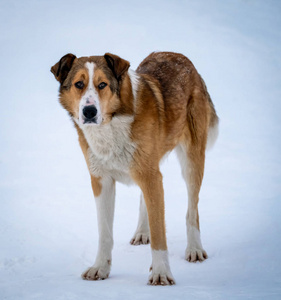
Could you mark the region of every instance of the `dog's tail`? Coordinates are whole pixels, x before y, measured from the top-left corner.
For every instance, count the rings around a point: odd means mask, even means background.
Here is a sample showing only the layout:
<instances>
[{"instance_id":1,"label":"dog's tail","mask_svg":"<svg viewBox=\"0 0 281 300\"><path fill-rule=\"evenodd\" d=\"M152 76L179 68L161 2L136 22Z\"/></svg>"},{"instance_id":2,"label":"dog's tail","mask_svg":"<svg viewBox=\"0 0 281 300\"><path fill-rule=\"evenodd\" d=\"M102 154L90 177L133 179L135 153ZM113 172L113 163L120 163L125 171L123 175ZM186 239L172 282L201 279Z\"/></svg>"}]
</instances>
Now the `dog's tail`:
<instances>
[{"instance_id":1,"label":"dog's tail","mask_svg":"<svg viewBox=\"0 0 281 300\"><path fill-rule=\"evenodd\" d=\"M214 145L218 137L219 133L219 119L217 115L213 104L210 97L211 116L209 123L208 133L207 144L207 150L211 149Z\"/></svg>"},{"instance_id":2,"label":"dog's tail","mask_svg":"<svg viewBox=\"0 0 281 300\"><path fill-rule=\"evenodd\" d=\"M207 94L210 110L210 115L208 131L207 145L206 149L208 150L212 148L214 145L218 137L219 131L219 119L216 112L214 105L209 94L205 83L202 77L200 75L202 82L203 86L205 90L206 96Z\"/></svg>"}]
</instances>

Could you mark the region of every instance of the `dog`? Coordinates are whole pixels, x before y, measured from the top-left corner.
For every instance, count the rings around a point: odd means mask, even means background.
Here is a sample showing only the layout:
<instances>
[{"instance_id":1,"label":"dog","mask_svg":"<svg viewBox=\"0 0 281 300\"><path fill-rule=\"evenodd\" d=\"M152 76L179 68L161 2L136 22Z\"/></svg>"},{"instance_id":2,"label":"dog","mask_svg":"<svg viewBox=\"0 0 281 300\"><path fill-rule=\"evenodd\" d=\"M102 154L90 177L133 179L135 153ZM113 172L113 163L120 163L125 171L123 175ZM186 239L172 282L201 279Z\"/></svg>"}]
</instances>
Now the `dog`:
<instances>
[{"instance_id":1,"label":"dog","mask_svg":"<svg viewBox=\"0 0 281 300\"><path fill-rule=\"evenodd\" d=\"M159 165L164 155L175 149L180 162L183 177L186 183L188 192L188 209L186 217L187 237L188 241L185 256L186 260L192 262L205 260L208 256L202 245L200 235L198 209L199 193L203 177L206 148L211 146L217 138L219 120L212 101L203 80L189 59L182 54L169 52L153 52L141 62L136 71L131 70L129 61L108 52L103 56L77 57L72 54L65 55L50 69L60 84L59 93L60 103L68 112L78 133L80 145L90 173L93 192L96 200L99 237L98 251L94 265L82 273L82 278L88 280L107 279L111 270L113 239L113 225L116 181L127 184L136 183L141 189L140 211L137 229L131 241L134 245L151 243L152 263L148 284L155 285L171 285L175 283L169 264L165 228L163 183Z\"/></svg>"}]
</instances>

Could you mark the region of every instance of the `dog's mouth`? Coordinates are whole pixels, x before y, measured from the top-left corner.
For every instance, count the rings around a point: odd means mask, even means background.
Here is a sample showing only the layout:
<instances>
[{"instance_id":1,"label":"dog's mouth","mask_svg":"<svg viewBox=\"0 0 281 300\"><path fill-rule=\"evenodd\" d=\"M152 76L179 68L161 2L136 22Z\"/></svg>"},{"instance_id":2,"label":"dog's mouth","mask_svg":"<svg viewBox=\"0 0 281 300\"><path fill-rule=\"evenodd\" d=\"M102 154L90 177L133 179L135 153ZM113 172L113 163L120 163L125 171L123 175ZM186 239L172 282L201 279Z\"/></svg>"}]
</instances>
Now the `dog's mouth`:
<instances>
[{"instance_id":1,"label":"dog's mouth","mask_svg":"<svg viewBox=\"0 0 281 300\"><path fill-rule=\"evenodd\" d=\"M98 117L96 117L89 119L82 117L80 124L85 125L96 126L101 125L102 121L102 119Z\"/></svg>"},{"instance_id":2,"label":"dog's mouth","mask_svg":"<svg viewBox=\"0 0 281 300\"><path fill-rule=\"evenodd\" d=\"M97 119L95 116L94 118L90 119L83 118L82 121L83 124L97 124Z\"/></svg>"}]
</instances>

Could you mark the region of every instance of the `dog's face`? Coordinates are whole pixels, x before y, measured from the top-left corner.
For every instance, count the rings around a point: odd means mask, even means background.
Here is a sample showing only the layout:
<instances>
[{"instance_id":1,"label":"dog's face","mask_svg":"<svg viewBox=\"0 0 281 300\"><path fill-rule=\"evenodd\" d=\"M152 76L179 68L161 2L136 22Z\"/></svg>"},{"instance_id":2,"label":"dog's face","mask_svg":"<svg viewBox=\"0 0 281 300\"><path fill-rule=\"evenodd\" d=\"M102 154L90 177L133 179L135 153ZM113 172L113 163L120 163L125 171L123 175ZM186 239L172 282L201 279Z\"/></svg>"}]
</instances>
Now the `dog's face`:
<instances>
[{"instance_id":1,"label":"dog's face","mask_svg":"<svg viewBox=\"0 0 281 300\"><path fill-rule=\"evenodd\" d=\"M107 53L103 56L82 57L78 58L72 54L68 54L62 57L59 62L54 65L51 70L55 77L60 83L60 101L62 105L69 113L75 121L81 126L95 125L95 126L108 123L121 106L120 97L120 84L130 65L129 62L113 54Z\"/></svg>"}]
</instances>

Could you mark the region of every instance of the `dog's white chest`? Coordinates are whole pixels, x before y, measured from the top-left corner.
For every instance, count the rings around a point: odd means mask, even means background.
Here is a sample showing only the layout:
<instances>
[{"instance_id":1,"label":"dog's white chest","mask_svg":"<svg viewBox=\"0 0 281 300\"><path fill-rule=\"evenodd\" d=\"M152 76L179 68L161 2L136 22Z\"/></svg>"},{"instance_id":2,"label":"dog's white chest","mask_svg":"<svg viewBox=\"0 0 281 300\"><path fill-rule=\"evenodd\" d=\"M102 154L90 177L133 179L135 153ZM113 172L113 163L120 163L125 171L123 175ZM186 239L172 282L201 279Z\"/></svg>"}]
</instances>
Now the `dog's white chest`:
<instances>
[{"instance_id":1,"label":"dog's white chest","mask_svg":"<svg viewBox=\"0 0 281 300\"><path fill-rule=\"evenodd\" d=\"M88 152L90 172L96 176L110 175L118 181L126 183L130 183L129 172L129 168L136 146L132 141L130 136L131 134L131 125L134 117L126 117L116 117L108 124L100 126L86 126L83 131L90 147Z\"/></svg>"}]
</instances>

